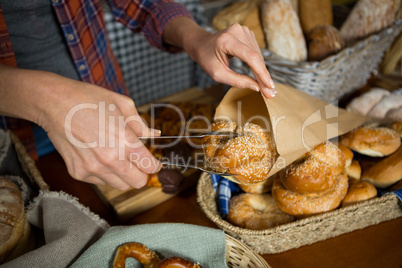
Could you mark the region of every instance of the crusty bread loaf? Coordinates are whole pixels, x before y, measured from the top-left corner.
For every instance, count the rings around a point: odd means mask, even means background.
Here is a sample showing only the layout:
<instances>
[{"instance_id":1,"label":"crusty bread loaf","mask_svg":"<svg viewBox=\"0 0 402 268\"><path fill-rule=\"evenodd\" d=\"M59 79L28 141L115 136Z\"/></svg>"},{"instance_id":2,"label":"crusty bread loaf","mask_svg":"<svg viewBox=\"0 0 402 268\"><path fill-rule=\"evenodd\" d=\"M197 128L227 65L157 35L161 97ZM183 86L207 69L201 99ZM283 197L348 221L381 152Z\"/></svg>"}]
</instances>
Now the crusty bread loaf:
<instances>
[{"instance_id":1,"label":"crusty bread loaf","mask_svg":"<svg viewBox=\"0 0 402 268\"><path fill-rule=\"evenodd\" d=\"M266 0L262 5L261 16L263 28L264 30L268 48L271 52L285 59L296 62L306 61L307 57L307 50L306 43L300 24L298 16L291 3L289 0Z\"/></svg>"},{"instance_id":2,"label":"crusty bread loaf","mask_svg":"<svg viewBox=\"0 0 402 268\"><path fill-rule=\"evenodd\" d=\"M23 235L25 223L24 203L23 200L22 195L18 187L9 179L5 177L0 176L0 263L2 263L13 251L17 245L20 239Z\"/></svg>"},{"instance_id":3,"label":"crusty bread loaf","mask_svg":"<svg viewBox=\"0 0 402 268\"><path fill-rule=\"evenodd\" d=\"M362 179L371 182L375 186L381 188L385 188L397 182L402 179L402 146L396 152L370 167L369 169L364 170L362 175Z\"/></svg>"},{"instance_id":4,"label":"crusty bread loaf","mask_svg":"<svg viewBox=\"0 0 402 268\"><path fill-rule=\"evenodd\" d=\"M327 57L336 53L342 49L344 45L342 38L339 31L334 27L330 25L318 25L311 30L307 36L308 50L308 57L309 61L320 61Z\"/></svg>"},{"instance_id":5,"label":"crusty bread loaf","mask_svg":"<svg viewBox=\"0 0 402 268\"><path fill-rule=\"evenodd\" d=\"M308 35L313 28L319 25L333 25L332 0L303 0L299 2L299 15L302 29L305 35Z\"/></svg>"},{"instance_id":6,"label":"crusty bread loaf","mask_svg":"<svg viewBox=\"0 0 402 268\"><path fill-rule=\"evenodd\" d=\"M226 8L221 11L214 17L212 22L213 26L216 30L220 31L225 29L231 25L237 23L241 25L247 26L255 35L258 44L260 48L266 48L266 43L264 34L262 28L259 9L260 4L260 0L249 0L247 1L236 2L230 5Z\"/></svg>"},{"instance_id":7,"label":"crusty bread loaf","mask_svg":"<svg viewBox=\"0 0 402 268\"><path fill-rule=\"evenodd\" d=\"M346 43L349 45L371 34L381 30L391 25L396 18L400 3L400 0L359 0L354 7L341 28L341 34Z\"/></svg>"}]
</instances>

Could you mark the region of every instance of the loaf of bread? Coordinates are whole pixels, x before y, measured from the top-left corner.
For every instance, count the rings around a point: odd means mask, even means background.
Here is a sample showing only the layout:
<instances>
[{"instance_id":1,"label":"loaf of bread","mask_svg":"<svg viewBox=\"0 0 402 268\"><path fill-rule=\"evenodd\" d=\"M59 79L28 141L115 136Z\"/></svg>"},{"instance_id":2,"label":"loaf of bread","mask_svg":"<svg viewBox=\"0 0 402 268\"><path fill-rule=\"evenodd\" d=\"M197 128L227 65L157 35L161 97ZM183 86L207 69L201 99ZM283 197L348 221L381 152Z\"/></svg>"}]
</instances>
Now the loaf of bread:
<instances>
[{"instance_id":1,"label":"loaf of bread","mask_svg":"<svg viewBox=\"0 0 402 268\"><path fill-rule=\"evenodd\" d=\"M263 28L264 30L268 48L270 51L278 56L290 61L299 62L307 60L307 50L306 43L300 24L298 16L291 3L289 0L266 0L262 5L261 16Z\"/></svg>"},{"instance_id":2,"label":"loaf of bread","mask_svg":"<svg viewBox=\"0 0 402 268\"><path fill-rule=\"evenodd\" d=\"M216 30L220 31L225 29L231 25L237 23L241 25L247 26L254 34L258 44L260 48L266 48L266 43L264 34L262 29L260 17L259 6L260 0L249 0L247 1L235 2L220 12L214 17L212 22L213 26Z\"/></svg>"},{"instance_id":3,"label":"loaf of bread","mask_svg":"<svg viewBox=\"0 0 402 268\"><path fill-rule=\"evenodd\" d=\"M24 233L25 221L24 203L21 192L17 186L9 179L5 177L0 176L0 264L9 257L17 246L20 240Z\"/></svg>"},{"instance_id":4,"label":"loaf of bread","mask_svg":"<svg viewBox=\"0 0 402 268\"><path fill-rule=\"evenodd\" d=\"M362 39L371 34L379 31L391 25L396 18L400 4L400 0L359 0L354 7L341 28L341 34L346 43L350 45L359 40Z\"/></svg>"},{"instance_id":5,"label":"loaf of bread","mask_svg":"<svg viewBox=\"0 0 402 268\"><path fill-rule=\"evenodd\" d=\"M340 34L339 30L334 27L330 25L318 25L311 30L307 36L308 52L308 57L309 61L320 61L327 57L336 53L344 47L344 43Z\"/></svg>"},{"instance_id":6,"label":"loaf of bread","mask_svg":"<svg viewBox=\"0 0 402 268\"><path fill-rule=\"evenodd\" d=\"M305 35L308 35L313 28L319 25L333 25L332 0L303 0L299 2L299 15L302 28Z\"/></svg>"}]
</instances>

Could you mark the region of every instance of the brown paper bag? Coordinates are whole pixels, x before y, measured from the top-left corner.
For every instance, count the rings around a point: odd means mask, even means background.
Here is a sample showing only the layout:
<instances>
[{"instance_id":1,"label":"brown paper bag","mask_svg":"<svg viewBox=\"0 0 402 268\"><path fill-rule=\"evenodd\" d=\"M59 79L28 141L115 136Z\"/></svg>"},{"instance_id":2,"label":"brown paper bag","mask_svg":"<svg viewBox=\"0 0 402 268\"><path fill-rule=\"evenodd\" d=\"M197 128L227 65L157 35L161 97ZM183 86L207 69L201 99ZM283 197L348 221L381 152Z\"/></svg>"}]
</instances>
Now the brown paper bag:
<instances>
[{"instance_id":1,"label":"brown paper bag","mask_svg":"<svg viewBox=\"0 0 402 268\"><path fill-rule=\"evenodd\" d=\"M244 89L232 88L225 96L217 108L214 120L221 119L232 120L238 124L255 123L259 125L268 131L272 131L276 144L279 157L269 175L270 176L287 166L317 145L326 141L332 138L337 137L361 125L366 121L366 117L357 114L351 113L334 105L322 101L290 86L276 83L277 95L272 99L265 98L262 93Z\"/></svg>"}]
</instances>

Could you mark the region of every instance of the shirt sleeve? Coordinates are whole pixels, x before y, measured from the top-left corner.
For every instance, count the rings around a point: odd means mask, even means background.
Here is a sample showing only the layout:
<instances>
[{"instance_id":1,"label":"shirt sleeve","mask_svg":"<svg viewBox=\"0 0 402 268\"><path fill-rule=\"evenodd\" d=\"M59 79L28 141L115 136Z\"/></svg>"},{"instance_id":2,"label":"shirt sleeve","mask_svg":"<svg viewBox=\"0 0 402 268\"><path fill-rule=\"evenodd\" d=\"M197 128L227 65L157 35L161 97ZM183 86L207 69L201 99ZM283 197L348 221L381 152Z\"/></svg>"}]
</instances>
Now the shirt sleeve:
<instances>
[{"instance_id":1,"label":"shirt sleeve","mask_svg":"<svg viewBox=\"0 0 402 268\"><path fill-rule=\"evenodd\" d=\"M133 0L129 1L115 0L107 0L115 20L122 23L134 32L139 32L145 36L151 44L161 50L171 52L182 52L181 48L169 45L163 42L162 34L169 21L178 17L187 17L194 20L191 14L182 4L174 2L170 0Z\"/></svg>"}]
</instances>

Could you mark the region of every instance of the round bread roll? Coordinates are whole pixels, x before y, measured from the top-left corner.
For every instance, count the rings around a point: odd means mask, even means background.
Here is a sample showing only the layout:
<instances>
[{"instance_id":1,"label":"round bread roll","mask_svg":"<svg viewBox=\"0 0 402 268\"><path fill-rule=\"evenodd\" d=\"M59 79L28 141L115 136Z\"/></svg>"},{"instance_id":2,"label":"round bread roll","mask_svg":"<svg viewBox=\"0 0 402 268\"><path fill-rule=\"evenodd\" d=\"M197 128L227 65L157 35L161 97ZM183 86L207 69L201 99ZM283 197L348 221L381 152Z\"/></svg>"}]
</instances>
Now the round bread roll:
<instances>
[{"instance_id":1,"label":"round bread roll","mask_svg":"<svg viewBox=\"0 0 402 268\"><path fill-rule=\"evenodd\" d=\"M377 196L377 191L375 187L370 183L366 181L352 180L351 179L349 186L348 191L345 197L342 201L341 206L343 207L347 206L366 200L373 198Z\"/></svg>"},{"instance_id":2,"label":"round bread roll","mask_svg":"<svg viewBox=\"0 0 402 268\"><path fill-rule=\"evenodd\" d=\"M308 56L308 61L320 61L331 55L335 54L343 48L344 44L340 32L336 28L331 25L318 25L311 30L307 36Z\"/></svg>"},{"instance_id":3,"label":"round bread roll","mask_svg":"<svg viewBox=\"0 0 402 268\"><path fill-rule=\"evenodd\" d=\"M327 191L317 194L305 194L305 195L290 191L283 186L280 179L275 179L272 190L272 194L279 208L288 214L297 217L305 217L333 210L339 206L347 193L348 187L348 179L345 171L342 173L336 176L336 180L332 188L327 189Z\"/></svg>"},{"instance_id":4,"label":"round bread roll","mask_svg":"<svg viewBox=\"0 0 402 268\"><path fill-rule=\"evenodd\" d=\"M353 159L351 165L346 167L346 170L348 177L353 179L360 180L361 176L361 168L360 164L357 160Z\"/></svg>"},{"instance_id":5,"label":"round bread roll","mask_svg":"<svg viewBox=\"0 0 402 268\"><path fill-rule=\"evenodd\" d=\"M363 171L362 179L371 182L375 186L379 188L385 188L397 182L402 179L402 146L396 152L380 161L372 166L368 169Z\"/></svg>"},{"instance_id":6,"label":"round bread roll","mask_svg":"<svg viewBox=\"0 0 402 268\"><path fill-rule=\"evenodd\" d=\"M247 193L260 194L267 193L271 191L272 186L275 175L274 176L270 176L269 178L261 182L259 182L254 184L250 184L244 185L246 184L241 184L239 185L242 190Z\"/></svg>"},{"instance_id":7,"label":"round bread roll","mask_svg":"<svg viewBox=\"0 0 402 268\"><path fill-rule=\"evenodd\" d=\"M354 156L352 151L347 147L341 144L337 144L338 147L344 155L345 157L345 166L346 168L350 166L352 164L353 156Z\"/></svg>"},{"instance_id":8,"label":"round bread roll","mask_svg":"<svg viewBox=\"0 0 402 268\"><path fill-rule=\"evenodd\" d=\"M24 204L21 192L17 186L9 179L5 177L0 176L0 264L9 257L18 244L24 232L25 220Z\"/></svg>"},{"instance_id":9,"label":"round bread roll","mask_svg":"<svg viewBox=\"0 0 402 268\"><path fill-rule=\"evenodd\" d=\"M281 182L286 189L293 192L301 194L322 193L333 187L338 178L337 177L344 169L345 163L345 159L344 155L339 148L330 142L325 143L317 146L305 157L287 167L285 172L285 176L281 176Z\"/></svg>"},{"instance_id":10,"label":"round bread roll","mask_svg":"<svg viewBox=\"0 0 402 268\"><path fill-rule=\"evenodd\" d=\"M278 208L273 197L269 194L255 194L245 193L237 195L230 200L229 207L229 213L227 219L230 223L243 228L258 230L266 229L274 227L278 225L288 223L294 220L292 216L288 215Z\"/></svg>"},{"instance_id":11,"label":"round bread roll","mask_svg":"<svg viewBox=\"0 0 402 268\"><path fill-rule=\"evenodd\" d=\"M397 132L402 139L402 121L395 121L397 122L390 123L387 127Z\"/></svg>"},{"instance_id":12,"label":"round bread roll","mask_svg":"<svg viewBox=\"0 0 402 268\"><path fill-rule=\"evenodd\" d=\"M239 174L234 176L241 184L252 184L260 182L267 179L269 173L278 156L273 139L269 133L265 131L258 125L249 123L237 127L235 123L218 121L212 124L212 131L234 131L240 135L233 138L221 137L217 136L207 137L203 142L204 153L209 165L215 170L221 172L225 172L233 174Z\"/></svg>"},{"instance_id":13,"label":"round bread roll","mask_svg":"<svg viewBox=\"0 0 402 268\"><path fill-rule=\"evenodd\" d=\"M380 102L382 98L386 96L391 94L389 91L381 88L371 88L369 91L353 99L346 107L347 110L353 112L358 113L363 115L367 115L372 108L378 103Z\"/></svg>"},{"instance_id":14,"label":"round bread roll","mask_svg":"<svg viewBox=\"0 0 402 268\"><path fill-rule=\"evenodd\" d=\"M348 133L347 133L341 137L340 142L342 145L346 146L359 153L370 156L379 157L390 155L394 152L399 148L401 143L399 135L393 130L388 128L382 127L375 127L371 128L367 127L360 127Z\"/></svg>"}]
</instances>

